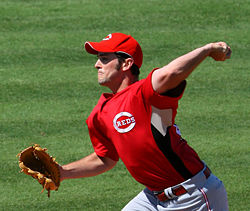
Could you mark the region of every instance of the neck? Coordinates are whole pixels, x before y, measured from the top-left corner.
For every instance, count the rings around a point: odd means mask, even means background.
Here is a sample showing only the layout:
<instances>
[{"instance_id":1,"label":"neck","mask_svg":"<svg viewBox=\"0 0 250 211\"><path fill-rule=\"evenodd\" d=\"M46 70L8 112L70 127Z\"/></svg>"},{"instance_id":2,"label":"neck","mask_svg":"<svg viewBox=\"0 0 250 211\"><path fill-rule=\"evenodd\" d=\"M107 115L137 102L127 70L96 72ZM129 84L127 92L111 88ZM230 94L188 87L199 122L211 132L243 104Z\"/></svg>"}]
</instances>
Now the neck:
<instances>
[{"instance_id":1,"label":"neck","mask_svg":"<svg viewBox=\"0 0 250 211\"><path fill-rule=\"evenodd\" d=\"M138 81L138 78L134 76L130 76L132 77L124 77L124 79L116 86L110 87L109 85L108 87L114 94L119 92L126 88L132 84Z\"/></svg>"}]
</instances>

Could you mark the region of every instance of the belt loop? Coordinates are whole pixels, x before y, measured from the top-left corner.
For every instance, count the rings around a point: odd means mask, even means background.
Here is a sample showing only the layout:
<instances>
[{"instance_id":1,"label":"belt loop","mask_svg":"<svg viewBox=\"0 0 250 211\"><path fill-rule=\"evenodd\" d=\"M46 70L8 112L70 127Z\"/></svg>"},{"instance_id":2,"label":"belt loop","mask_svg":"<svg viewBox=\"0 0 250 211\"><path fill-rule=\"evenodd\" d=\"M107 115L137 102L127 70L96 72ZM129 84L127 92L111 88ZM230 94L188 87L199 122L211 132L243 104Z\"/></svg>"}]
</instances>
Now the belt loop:
<instances>
[{"instance_id":1,"label":"belt loop","mask_svg":"<svg viewBox=\"0 0 250 211\"><path fill-rule=\"evenodd\" d=\"M161 201L163 202L164 201L170 200L186 193L187 193L187 191L183 186L180 186L176 187L169 187L165 189L163 189L165 190L161 192L157 192L155 191L154 193L157 198Z\"/></svg>"},{"instance_id":2,"label":"belt loop","mask_svg":"<svg viewBox=\"0 0 250 211\"><path fill-rule=\"evenodd\" d=\"M208 178L211 174L212 173L208 166L206 166L203 172L203 173L205 176L207 180Z\"/></svg>"},{"instance_id":3,"label":"belt loop","mask_svg":"<svg viewBox=\"0 0 250 211\"><path fill-rule=\"evenodd\" d=\"M172 199L176 197L176 196L173 192L172 188L170 187L166 189L164 189L164 191L165 195L170 199Z\"/></svg>"}]
</instances>

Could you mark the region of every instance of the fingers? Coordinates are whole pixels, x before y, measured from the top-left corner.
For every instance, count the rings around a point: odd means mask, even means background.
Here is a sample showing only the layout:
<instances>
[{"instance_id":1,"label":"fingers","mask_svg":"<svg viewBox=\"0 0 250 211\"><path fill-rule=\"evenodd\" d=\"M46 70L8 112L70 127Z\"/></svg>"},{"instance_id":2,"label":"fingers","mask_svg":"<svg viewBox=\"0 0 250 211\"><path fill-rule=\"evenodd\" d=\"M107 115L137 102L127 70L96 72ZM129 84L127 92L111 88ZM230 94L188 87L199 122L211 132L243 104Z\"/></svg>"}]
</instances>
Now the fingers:
<instances>
[{"instance_id":1,"label":"fingers","mask_svg":"<svg viewBox=\"0 0 250 211\"><path fill-rule=\"evenodd\" d=\"M228 47L226 54L226 59L228 59L232 56L231 55L232 52L230 47Z\"/></svg>"},{"instance_id":2,"label":"fingers","mask_svg":"<svg viewBox=\"0 0 250 211\"><path fill-rule=\"evenodd\" d=\"M229 47L225 42L218 42L213 44L215 45L213 46L215 51L222 51L220 52L226 53Z\"/></svg>"},{"instance_id":3,"label":"fingers","mask_svg":"<svg viewBox=\"0 0 250 211\"><path fill-rule=\"evenodd\" d=\"M212 43L212 47L211 52L209 55L211 57L215 60L218 61L223 61L230 58L232 50L231 52L231 49L229 45L228 45L224 42L215 42L217 43Z\"/></svg>"},{"instance_id":4,"label":"fingers","mask_svg":"<svg viewBox=\"0 0 250 211\"><path fill-rule=\"evenodd\" d=\"M222 50L225 55L225 59L229 59L231 55L231 51L232 53L230 46L228 46L225 42L221 42L220 45L222 46L223 50Z\"/></svg>"}]
</instances>

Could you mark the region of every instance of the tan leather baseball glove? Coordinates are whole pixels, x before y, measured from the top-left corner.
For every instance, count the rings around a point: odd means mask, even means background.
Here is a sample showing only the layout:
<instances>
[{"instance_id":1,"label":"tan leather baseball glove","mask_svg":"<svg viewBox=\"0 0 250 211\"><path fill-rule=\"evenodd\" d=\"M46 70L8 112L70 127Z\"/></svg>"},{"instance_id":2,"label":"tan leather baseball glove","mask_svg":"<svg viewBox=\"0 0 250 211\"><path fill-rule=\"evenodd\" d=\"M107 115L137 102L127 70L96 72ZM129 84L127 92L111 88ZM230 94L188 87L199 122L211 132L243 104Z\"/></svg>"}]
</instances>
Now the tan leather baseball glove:
<instances>
[{"instance_id":1,"label":"tan leather baseball glove","mask_svg":"<svg viewBox=\"0 0 250 211\"><path fill-rule=\"evenodd\" d=\"M37 180L43 187L42 193L45 189L48 191L48 197L50 197L50 192L51 190L55 190L57 191L60 185L60 174L59 165L55 160L55 158L51 157L46 151L48 150L45 148L41 148L38 144L34 144L34 145L27 148L22 151L17 155L19 158L19 167L21 168L21 172L31 176Z\"/></svg>"}]
</instances>

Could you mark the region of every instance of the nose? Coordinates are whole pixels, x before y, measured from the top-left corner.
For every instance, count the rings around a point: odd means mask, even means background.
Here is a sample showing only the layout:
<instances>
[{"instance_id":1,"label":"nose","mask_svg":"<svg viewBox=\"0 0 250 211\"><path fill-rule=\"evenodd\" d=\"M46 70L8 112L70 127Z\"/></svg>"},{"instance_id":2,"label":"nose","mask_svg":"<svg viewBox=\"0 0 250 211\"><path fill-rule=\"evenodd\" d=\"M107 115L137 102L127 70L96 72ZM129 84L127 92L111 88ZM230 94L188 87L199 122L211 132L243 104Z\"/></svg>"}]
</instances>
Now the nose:
<instances>
[{"instance_id":1,"label":"nose","mask_svg":"<svg viewBox=\"0 0 250 211\"><path fill-rule=\"evenodd\" d=\"M98 59L95 64L95 68L99 69L101 66L101 64L100 59Z\"/></svg>"}]
</instances>

